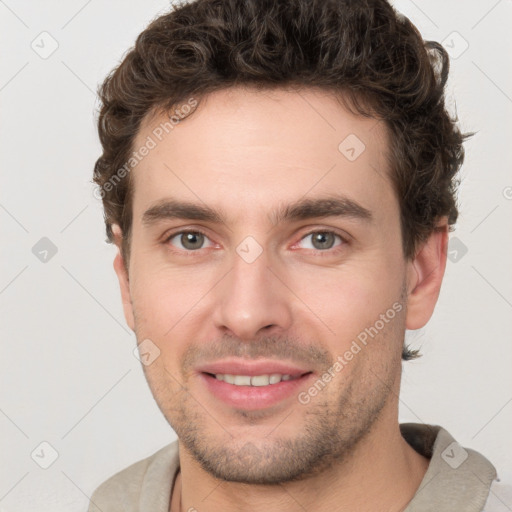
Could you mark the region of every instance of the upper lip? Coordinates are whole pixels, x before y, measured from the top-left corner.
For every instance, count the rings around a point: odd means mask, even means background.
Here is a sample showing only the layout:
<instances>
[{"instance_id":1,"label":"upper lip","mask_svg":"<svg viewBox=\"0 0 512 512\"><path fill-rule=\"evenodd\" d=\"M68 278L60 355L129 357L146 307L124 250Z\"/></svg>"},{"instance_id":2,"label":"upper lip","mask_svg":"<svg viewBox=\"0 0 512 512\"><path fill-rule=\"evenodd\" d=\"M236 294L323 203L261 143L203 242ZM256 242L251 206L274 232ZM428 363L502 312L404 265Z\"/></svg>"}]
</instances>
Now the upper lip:
<instances>
[{"instance_id":1,"label":"upper lip","mask_svg":"<svg viewBox=\"0 0 512 512\"><path fill-rule=\"evenodd\" d=\"M292 364L275 360L253 360L251 363L246 360L233 360L227 360L219 361L203 365L197 368L197 371L207 373L218 374L244 375L249 376L277 374L288 375L294 377L298 377L311 371L311 370L301 368Z\"/></svg>"}]
</instances>

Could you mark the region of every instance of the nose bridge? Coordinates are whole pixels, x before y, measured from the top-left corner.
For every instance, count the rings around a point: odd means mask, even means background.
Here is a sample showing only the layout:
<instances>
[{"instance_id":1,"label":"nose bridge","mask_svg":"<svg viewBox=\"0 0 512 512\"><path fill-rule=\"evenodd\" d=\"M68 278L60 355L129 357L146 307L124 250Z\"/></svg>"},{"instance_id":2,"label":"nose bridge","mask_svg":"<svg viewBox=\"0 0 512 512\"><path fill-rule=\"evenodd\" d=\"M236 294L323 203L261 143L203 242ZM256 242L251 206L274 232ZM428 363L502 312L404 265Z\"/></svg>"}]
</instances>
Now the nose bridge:
<instances>
[{"instance_id":1,"label":"nose bridge","mask_svg":"<svg viewBox=\"0 0 512 512\"><path fill-rule=\"evenodd\" d=\"M217 309L215 315L215 321L219 329L231 331L236 337L248 339L254 338L260 330L272 326L276 329L286 329L290 327L291 317L289 298L286 293L286 289L270 268L272 264L272 258L269 252L261 246L251 237L247 237L236 249L233 254L231 271L227 275L218 291Z\"/></svg>"}]
</instances>

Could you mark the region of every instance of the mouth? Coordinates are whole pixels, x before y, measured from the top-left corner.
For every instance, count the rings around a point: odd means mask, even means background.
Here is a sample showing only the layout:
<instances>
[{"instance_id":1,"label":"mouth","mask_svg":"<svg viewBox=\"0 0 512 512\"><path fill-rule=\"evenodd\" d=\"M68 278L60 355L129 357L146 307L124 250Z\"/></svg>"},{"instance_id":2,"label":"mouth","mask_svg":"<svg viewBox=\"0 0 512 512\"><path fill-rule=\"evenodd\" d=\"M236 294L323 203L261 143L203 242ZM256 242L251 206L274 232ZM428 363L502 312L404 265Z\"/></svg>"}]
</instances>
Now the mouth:
<instances>
[{"instance_id":1,"label":"mouth","mask_svg":"<svg viewBox=\"0 0 512 512\"><path fill-rule=\"evenodd\" d=\"M300 388L307 386L313 376L313 372L309 371L304 373L296 374L269 373L265 374L252 374L254 375L200 372L201 383L206 387L206 392L215 399L219 400L231 407L249 411L264 409L272 406L298 395Z\"/></svg>"}]
</instances>

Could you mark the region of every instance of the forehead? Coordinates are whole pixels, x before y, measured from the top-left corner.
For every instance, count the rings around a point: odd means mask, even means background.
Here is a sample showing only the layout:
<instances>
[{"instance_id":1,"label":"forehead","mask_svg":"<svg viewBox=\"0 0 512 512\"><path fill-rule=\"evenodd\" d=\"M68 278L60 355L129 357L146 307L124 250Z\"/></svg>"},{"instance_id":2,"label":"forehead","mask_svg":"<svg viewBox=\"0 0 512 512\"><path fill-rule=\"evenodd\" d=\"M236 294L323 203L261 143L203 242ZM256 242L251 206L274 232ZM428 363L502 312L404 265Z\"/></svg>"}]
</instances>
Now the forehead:
<instances>
[{"instance_id":1,"label":"forehead","mask_svg":"<svg viewBox=\"0 0 512 512\"><path fill-rule=\"evenodd\" d=\"M260 91L243 88L233 88L215 92L203 98L196 111L179 123L169 122L169 114L149 117L143 122L134 144L135 152L145 145L151 148L132 171L134 190L133 201L134 219L140 218L149 207L163 200L176 198L209 206L220 211L232 222L244 217L272 219L273 213L300 198L340 193L371 211L387 210L390 215L396 214L398 207L388 175L386 153L388 145L384 123L350 113L330 92L309 89L295 92L280 89Z\"/></svg>"}]
</instances>

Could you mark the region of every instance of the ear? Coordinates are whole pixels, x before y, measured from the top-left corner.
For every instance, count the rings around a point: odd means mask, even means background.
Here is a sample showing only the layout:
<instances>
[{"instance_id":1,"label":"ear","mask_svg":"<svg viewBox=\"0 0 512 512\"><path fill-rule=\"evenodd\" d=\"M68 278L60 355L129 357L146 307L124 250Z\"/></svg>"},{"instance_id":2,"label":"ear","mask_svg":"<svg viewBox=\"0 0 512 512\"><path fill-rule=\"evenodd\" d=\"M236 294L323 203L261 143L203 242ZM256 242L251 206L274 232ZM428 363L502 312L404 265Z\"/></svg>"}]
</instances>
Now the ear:
<instances>
[{"instance_id":1,"label":"ear","mask_svg":"<svg viewBox=\"0 0 512 512\"><path fill-rule=\"evenodd\" d=\"M406 322L406 328L410 330L418 329L426 325L433 313L440 291L446 265L448 241L448 228L447 217L443 217L438 223L436 228L419 249L414 259L408 263L408 298Z\"/></svg>"},{"instance_id":2,"label":"ear","mask_svg":"<svg viewBox=\"0 0 512 512\"><path fill-rule=\"evenodd\" d=\"M118 252L114 260L113 265L115 271L119 282L123 307L125 319L129 327L134 331L134 318L130 292L128 268L127 270L121 251L122 237L121 228L116 224L112 224L112 230L115 243L118 249Z\"/></svg>"}]
</instances>

